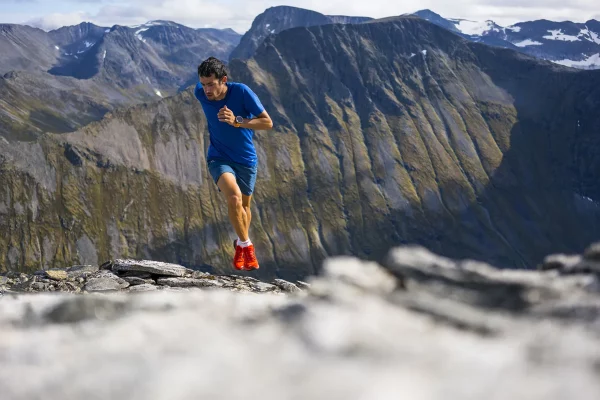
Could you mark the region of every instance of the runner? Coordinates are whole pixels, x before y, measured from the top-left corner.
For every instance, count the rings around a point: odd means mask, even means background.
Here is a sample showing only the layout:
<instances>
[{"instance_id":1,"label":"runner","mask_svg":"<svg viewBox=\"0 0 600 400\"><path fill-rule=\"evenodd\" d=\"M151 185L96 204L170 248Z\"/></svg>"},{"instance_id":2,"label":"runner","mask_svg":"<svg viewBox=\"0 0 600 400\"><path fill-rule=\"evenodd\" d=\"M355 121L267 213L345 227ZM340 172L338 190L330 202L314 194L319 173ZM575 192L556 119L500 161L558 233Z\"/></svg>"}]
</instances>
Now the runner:
<instances>
[{"instance_id":1,"label":"runner","mask_svg":"<svg viewBox=\"0 0 600 400\"><path fill-rule=\"evenodd\" d=\"M208 168L214 181L227 202L229 218L238 238L234 240L235 254L233 262L234 267L239 270L251 270L259 268L254 247L249 237L251 218L250 205L257 175L258 159L252 139L255 130L269 130L273 128L272 120L255 93L244 83L229 82L226 68L223 62L213 57L208 57L198 68L199 82L195 89L195 95L201 104L207 120L210 140L207 158Z\"/></svg>"}]
</instances>

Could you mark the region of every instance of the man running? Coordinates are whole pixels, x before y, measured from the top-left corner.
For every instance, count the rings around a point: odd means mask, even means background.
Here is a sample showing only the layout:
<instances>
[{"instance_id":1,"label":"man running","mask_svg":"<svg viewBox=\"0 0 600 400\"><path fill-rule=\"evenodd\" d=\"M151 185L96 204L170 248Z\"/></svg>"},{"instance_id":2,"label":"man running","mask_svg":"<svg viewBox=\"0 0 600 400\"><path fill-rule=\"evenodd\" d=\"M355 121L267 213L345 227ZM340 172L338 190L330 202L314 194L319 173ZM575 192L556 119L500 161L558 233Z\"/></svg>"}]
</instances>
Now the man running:
<instances>
[{"instance_id":1,"label":"man running","mask_svg":"<svg viewBox=\"0 0 600 400\"><path fill-rule=\"evenodd\" d=\"M233 264L236 269L248 271L259 268L253 245L249 237L251 218L250 204L256 179L258 159L252 139L255 130L269 130L273 128L272 120L256 95L248 86L242 83L229 82L225 65L219 60L211 56L198 66L199 83L195 87L195 95L202 107L208 123L210 142L207 158L208 168L215 183L227 202L229 218L238 238L234 241L235 253Z\"/></svg>"}]
</instances>

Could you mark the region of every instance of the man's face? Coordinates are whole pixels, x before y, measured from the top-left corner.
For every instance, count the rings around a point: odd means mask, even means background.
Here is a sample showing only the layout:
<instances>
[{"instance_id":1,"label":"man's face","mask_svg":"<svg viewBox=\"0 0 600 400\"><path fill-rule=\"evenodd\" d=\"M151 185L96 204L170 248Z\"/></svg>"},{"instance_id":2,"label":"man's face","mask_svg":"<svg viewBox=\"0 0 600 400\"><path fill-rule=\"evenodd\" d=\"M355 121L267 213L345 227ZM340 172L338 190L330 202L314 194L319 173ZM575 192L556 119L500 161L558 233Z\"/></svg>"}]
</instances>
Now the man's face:
<instances>
[{"instance_id":1,"label":"man's face","mask_svg":"<svg viewBox=\"0 0 600 400\"><path fill-rule=\"evenodd\" d=\"M206 95L209 100L214 100L221 97L220 96L224 93L226 89L226 85L227 77L224 77L220 80L216 78L214 74L209 77L200 77L200 81L202 85L204 91Z\"/></svg>"}]
</instances>

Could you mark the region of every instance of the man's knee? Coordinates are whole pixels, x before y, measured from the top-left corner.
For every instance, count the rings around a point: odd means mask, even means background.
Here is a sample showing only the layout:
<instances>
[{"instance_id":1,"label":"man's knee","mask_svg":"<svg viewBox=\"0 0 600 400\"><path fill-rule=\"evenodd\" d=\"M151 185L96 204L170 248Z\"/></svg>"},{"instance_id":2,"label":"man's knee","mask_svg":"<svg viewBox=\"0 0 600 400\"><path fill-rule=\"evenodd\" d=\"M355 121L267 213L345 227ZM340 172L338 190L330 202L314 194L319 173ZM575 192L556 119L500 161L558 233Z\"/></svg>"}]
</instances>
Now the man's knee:
<instances>
[{"instance_id":1,"label":"man's knee","mask_svg":"<svg viewBox=\"0 0 600 400\"><path fill-rule=\"evenodd\" d=\"M241 207L242 205L242 199L241 195L235 193L228 196L228 202L229 206L234 207Z\"/></svg>"}]
</instances>

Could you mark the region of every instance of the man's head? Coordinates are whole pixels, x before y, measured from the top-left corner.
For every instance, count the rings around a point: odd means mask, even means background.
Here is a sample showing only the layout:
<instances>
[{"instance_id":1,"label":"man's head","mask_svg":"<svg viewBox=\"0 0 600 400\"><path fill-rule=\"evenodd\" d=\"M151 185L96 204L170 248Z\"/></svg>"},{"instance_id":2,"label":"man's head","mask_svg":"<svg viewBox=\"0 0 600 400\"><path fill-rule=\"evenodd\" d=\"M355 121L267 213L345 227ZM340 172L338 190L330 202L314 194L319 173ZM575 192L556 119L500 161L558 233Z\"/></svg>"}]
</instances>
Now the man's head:
<instances>
[{"instance_id":1,"label":"man's head","mask_svg":"<svg viewBox=\"0 0 600 400\"><path fill-rule=\"evenodd\" d=\"M198 66L198 75L204 91L208 99L211 100L220 99L226 90L227 72L225 65L221 61L214 57L209 57Z\"/></svg>"}]
</instances>

